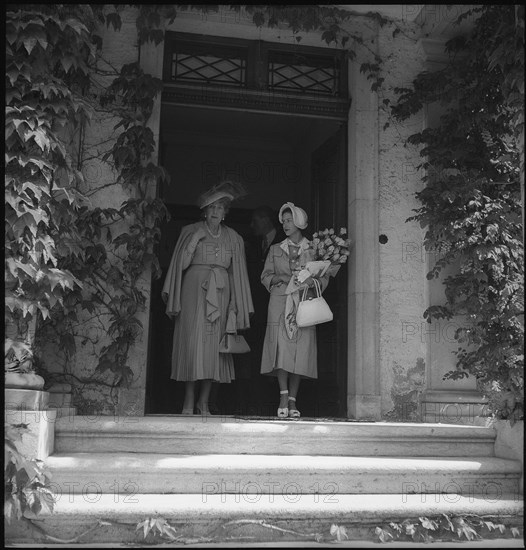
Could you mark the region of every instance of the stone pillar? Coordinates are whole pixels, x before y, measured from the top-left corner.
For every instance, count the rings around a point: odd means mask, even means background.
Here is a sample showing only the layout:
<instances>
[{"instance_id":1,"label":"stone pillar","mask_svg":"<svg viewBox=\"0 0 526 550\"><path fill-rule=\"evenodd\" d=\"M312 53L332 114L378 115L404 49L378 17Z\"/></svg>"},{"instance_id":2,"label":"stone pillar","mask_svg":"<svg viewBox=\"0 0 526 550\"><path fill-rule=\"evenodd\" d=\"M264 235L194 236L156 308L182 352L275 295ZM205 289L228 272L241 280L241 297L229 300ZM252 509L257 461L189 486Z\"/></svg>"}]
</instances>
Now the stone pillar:
<instances>
[{"instance_id":1,"label":"stone pillar","mask_svg":"<svg viewBox=\"0 0 526 550\"><path fill-rule=\"evenodd\" d=\"M381 407L380 377L378 355L379 344L378 289L378 97L370 88L370 82L359 70L359 63L350 62L349 67L349 85L352 101L349 115L348 136L349 149L348 162L348 219L349 235L353 242L349 265L348 296L348 381L347 396L348 416L357 419L381 419Z\"/></svg>"},{"instance_id":2,"label":"stone pillar","mask_svg":"<svg viewBox=\"0 0 526 550\"><path fill-rule=\"evenodd\" d=\"M45 461L48 456L53 453L54 445L55 422L57 414L56 410L48 409L49 393L44 391L20 388L5 388L5 397L4 422L6 432L11 433L19 432L20 438L14 442L18 451L25 457L29 459L36 459Z\"/></svg>"},{"instance_id":3,"label":"stone pillar","mask_svg":"<svg viewBox=\"0 0 526 550\"><path fill-rule=\"evenodd\" d=\"M142 320L143 326L143 332L140 340L135 344L133 353L137 376L132 388L119 388L119 407L118 414L125 417L136 416L143 416L145 411L146 384L148 361L148 348L150 324L151 290L152 275L150 270L146 270L139 282L141 291L145 294L146 298ZM162 80L162 75L164 48L164 41L157 45L152 42L148 42L140 46L139 53L139 63L145 73ZM155 99L152 113L148 122L148 127L152 130L156 144L156 149L150 160L156 164L158 159L160 127L161 95L160 92ZM156 182L151 182L147 191L150 198L156 197Z\"/></svg>"}]
</instances>

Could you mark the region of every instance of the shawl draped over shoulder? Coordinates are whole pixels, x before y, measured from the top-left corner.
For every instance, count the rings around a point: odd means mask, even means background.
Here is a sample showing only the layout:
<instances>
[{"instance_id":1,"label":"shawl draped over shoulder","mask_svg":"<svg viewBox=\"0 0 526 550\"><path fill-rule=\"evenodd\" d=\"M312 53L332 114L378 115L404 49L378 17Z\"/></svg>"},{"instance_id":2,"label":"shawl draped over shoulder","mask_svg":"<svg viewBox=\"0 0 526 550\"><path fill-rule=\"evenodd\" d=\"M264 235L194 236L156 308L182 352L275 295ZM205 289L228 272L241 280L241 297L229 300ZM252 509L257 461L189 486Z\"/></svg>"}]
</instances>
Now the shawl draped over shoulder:
<instances>
[{"instance_id":1,"label":"shawl draped over shoulder","mask_svg":"<svg viewBox=\"0 0 526 550\"><path fill-rule=\"evenodd\" d=\"M232 251L232 257L231 266L227 269L232 273L233 287L231 291L234 298L237 311L236 316L236 330L242 330L250 327L249 317L254 312L247 269L243 239L235 230L223 225L222 230L224 231ZM183 258L184 252L190 241L193 234L197 229L200 222L182 227L181 233L174 250L162 290L162 294L166 304L166 314L174 319L181 311L181 290L183 274Z\"/></svg>"}]
</instances>

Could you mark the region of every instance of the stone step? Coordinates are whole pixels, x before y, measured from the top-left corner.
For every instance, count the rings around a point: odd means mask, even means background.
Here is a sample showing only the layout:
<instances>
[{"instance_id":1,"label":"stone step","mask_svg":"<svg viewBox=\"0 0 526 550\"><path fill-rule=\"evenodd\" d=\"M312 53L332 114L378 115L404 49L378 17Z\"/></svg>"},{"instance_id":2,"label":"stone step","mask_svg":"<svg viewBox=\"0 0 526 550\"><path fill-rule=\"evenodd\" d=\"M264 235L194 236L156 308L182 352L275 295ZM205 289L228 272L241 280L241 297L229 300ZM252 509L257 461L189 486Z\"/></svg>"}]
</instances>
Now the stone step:
<instances>
[{"instance_id":1,"label":"stone step","mask_svg":"<svg viewBox=\"0 0 526 550\"><path fill-rule=\"evenodd\" d=\"M226 541L269 543L279 546L281 541L295 540L302 547L316 545L320 535L325 544L334 543L335 537L330 535L331 525L346 527L349 540L379 542L374 529L392 521L401 522L406 519L433 518L446 514L450 517L471 516L488 519L493 518L507 526L507 536L511 526L523 528L523 502L514 495L503 495L497 500L473 497L460 494L404 495L399 494L351 495L340 495L327 498L322 495L244 495L209 495L205 500L198 494L167 495L163 494L138 494L134 496L107 494L57 498L54 513L41 512L38 517L38 530L32 530L31 525L16 521L6 526L4 538L10 545L39 542L47 543L75 539L79 543L131 543L140 544L143 540L141 531L136 530L137 524L151 517L164 518L176 529L176 536L183 537L177 543L182 544L185 539L196 544L201 540ZM43 533L52 535L54 540L45 537ZM523 541L519 539L518 547L522 547ZM469 547L469 543L464 540L463 546Z\"/></svg>"},{"instance_id":2,"label":"stone step","mask_svg":"<svg viewBox=\"0 0 526 550\"><path fill-rule=\"evenodd\" d=\"M138 417L69 416L57 419L55 427L55 451L59 453L90 452L101 453L147 451L162 454L247 454L365 456L448 456L488 457L494 454L495 431L491 427L438 424L335 421L312 419L289 420L240 418L229 416L219 416L207 417L174 415Z\"/></svg>"},{"instance_id":3,"label":"stone step","mask_svg":"<svg viewBox=\"0 0 526 550\"><path fill-rule=\"evenodd\" d=\"M493 457L422 457L418 458L396 457L295 456L222 454L182 455L143 453L78 453L74 454L54 454L45 462L51 475L53 491L60 495L93 494L149 494L158 493L211 495L225 493L244 495L272 494L284 495L288 493L337 495L348 494L365 494L454 493L478 495L488 498L500 498L502 494L518 490L521 471L521 462Z\"/></svg>"}]
</instances>

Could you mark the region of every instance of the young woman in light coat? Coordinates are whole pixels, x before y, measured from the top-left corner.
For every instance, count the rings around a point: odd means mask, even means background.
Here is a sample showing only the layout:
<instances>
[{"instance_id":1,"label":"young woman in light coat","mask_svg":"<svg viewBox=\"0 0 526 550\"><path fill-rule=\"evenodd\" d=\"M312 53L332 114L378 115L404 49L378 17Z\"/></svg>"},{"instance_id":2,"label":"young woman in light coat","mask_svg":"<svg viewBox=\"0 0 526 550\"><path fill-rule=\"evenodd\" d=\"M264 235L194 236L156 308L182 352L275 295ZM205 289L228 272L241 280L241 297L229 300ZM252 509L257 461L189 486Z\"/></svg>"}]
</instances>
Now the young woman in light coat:
<instances>
[{"instance_id":1,"label":"young woman in light coat","mask_svg":"<svg viewBox=\"0 0 526 550\"><path fill-rule=\"evenodd\" d=\"M296 278L307 262L314 259L309 240L303 236L302 231L308 224L307 216L304 210L287 201L279 210L279 220L283 227L286 237L280 244L271 245L260 280L270 293L266 331L263 349L261 369L262 374L277 376L280 392L280 400L277 416L281 418L290 417L295 418L300 417L300 412L297 408L296 403L301 378L317 379L317 357L316 326L299 328L295 321L296 310L304 285L311 287L310 294L315 281L310 277L300 286ZM327 287L328 275L319 279L322 291Z\"/></svg>"}]
</instances>

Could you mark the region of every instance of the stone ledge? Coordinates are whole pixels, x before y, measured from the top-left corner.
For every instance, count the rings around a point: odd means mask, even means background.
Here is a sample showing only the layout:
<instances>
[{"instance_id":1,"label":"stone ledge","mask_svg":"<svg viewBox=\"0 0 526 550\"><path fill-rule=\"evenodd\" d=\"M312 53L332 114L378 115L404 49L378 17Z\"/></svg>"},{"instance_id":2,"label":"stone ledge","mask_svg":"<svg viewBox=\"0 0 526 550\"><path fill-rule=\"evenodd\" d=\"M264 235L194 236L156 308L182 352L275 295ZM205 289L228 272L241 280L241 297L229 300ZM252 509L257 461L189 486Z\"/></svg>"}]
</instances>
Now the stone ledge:
<instances>
[{"instance_id":1,"label":"stone ledge","mask_svg":"<svg viewBox=\"0 0 526 550\"><path fill-rule=\"evenodd\" d=\"M58 500L53 514L41 513L38 518L65 521L81 515L92 520L101 517L114 518L143 519L150 516L159 516L176 521L224 519L251 517L263 517L269 519L292 519L297 518L340 519L344 517L348 523L368 521L375 522L385 518L395 521L408 517L429 516L440 514L489 515L498 514L512 516L521 521L524 506L522 500L513 495L504 495L497 501L476 497L469 497L457 494L392 495L388 494L338 495L334 498L324 498L332 495L274 495L257 500L230 494L209 495L205 502L202 495L190 494L138 494L132 497L121 494L104 494L100 495L78 495Z\"/></svg>"}]
</instances>

